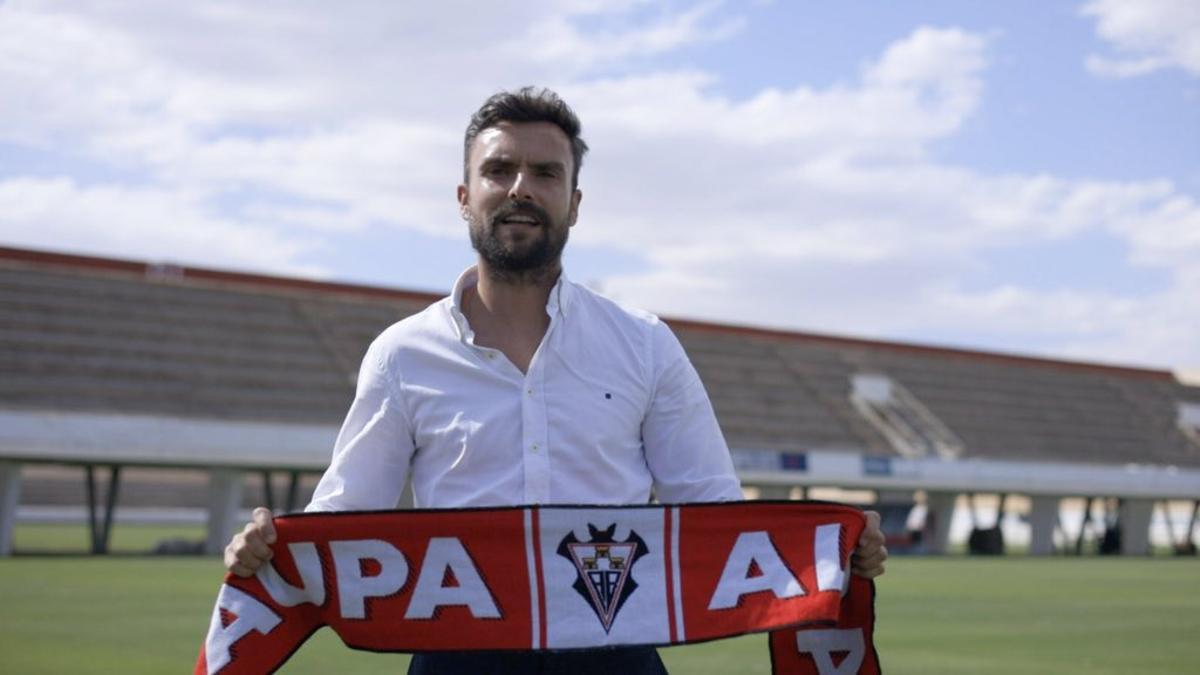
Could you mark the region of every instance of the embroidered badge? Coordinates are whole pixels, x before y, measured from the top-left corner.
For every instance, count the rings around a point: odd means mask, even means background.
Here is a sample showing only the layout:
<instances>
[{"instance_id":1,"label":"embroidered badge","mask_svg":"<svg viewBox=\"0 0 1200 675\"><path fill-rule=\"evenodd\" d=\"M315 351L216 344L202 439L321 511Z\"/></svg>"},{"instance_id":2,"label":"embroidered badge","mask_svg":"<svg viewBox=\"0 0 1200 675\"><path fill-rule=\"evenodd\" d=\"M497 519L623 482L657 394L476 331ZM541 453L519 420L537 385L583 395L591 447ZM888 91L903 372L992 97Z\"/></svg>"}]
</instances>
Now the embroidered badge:
<instances>
[{"instance_id":1,"label":"embroidered badge","mask_svg":"<svg viewBox=\"0 0 1200 675\"><path fill-rule=\"evenodd\" d=\"M632 568L640 558L649 552L643 539L633 530L624 541L614 541L615 523L602 531L589 523L588 529L591 540L581 543L572 531L564 537L557 550L557 554L571 561L577 570L577 578L572 587L592 606L606 633L610 631L619 611L638 585L631 575Z\"/></svg>"}]
</instances>

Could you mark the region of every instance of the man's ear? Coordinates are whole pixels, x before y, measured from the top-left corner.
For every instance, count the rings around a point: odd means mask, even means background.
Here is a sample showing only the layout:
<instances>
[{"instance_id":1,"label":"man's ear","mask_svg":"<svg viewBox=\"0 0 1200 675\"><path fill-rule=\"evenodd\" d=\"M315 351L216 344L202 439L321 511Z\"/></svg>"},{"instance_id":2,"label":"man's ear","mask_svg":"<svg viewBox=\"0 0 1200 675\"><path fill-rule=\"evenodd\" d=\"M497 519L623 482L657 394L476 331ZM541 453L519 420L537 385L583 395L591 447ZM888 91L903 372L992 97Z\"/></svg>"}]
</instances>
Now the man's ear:
<instances>
[{"instance_id":1,"label":"man's ear","mask_svg":"<svg viewBox=\"0 0 1200 675\"><path fill-rule=\"evenodd\" d=\"M582 193L579 189L575 189L572 197L572 201L569 213L568 222L569 227L573 227L577 223L579 205L582 199Z\"/></svg>"},{"instance_id":2,"label":"man's ear","mask_svg":"<svg viewBox=\"0 0 1200 675\"><path fill-rule=\"evenodd\" d=\"M460 216L465 220L469 220L469 206L468 208L469 194L466 185L461 184L457 186L456 192L457 200L459 203Z\"/></svg>"}]
</instances>

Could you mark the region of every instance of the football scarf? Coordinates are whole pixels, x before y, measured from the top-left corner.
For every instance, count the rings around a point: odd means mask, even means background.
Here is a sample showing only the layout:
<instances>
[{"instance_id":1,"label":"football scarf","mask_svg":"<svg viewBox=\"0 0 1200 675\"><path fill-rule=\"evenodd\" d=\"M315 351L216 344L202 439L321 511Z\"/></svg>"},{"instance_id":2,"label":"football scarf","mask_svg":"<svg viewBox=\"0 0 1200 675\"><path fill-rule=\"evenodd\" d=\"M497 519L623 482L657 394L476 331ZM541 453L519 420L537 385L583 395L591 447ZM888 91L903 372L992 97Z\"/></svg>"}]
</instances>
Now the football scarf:
<instances>
[{"instance_id":1,"label":"football scarf","mask_svg":"<svg viewBox=\"0 0 1200 675\"><path fill-rule=\"evenodd\" d=\"M866 520L857 508L827 503L766 501L625 507L563 506L297 514L277 518L273 559L250 578L226 575L194 673L261 673L276 670L320 627L327 624L352 648L384 652L484 650L558 650L640 645L675 645L769 631L772 663L776 675L871 675L881 672L873 645L874 583L849 573L849 559Z\"/></svg>"}]
</instances>

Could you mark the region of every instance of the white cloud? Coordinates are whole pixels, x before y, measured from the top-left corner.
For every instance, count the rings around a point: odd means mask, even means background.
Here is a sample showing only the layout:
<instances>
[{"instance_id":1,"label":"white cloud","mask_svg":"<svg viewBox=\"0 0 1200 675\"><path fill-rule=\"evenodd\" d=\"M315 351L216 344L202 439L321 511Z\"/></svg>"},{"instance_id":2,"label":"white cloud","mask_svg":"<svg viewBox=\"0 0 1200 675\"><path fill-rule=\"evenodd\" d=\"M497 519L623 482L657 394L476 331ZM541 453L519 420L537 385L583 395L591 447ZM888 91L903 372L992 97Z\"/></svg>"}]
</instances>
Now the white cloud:
<instances>
[{"instance_id":1,"label":"white cloud","mask_svg":"<svg viewBox=\"0 0 1200 675\"><path fill-rule=\"evenodd\" d=\"M1084 63L1089 71L1100 76L1120 78L1139 76L1169 67L1179 67L1193 75L1200 75L1200 4L1192 0L1094 0L1081 8L1081 14L1095 18L1097 34L1113 46L1118 55L1113 57L1090 54Z\"/></svg>"},{"instance_id":2,"label":"white cloud","mask_svg":"<svg viewBox=\"0 0 1200 675\"><path fill-rule=\"evenodd\" d=\"M682 316L883 336L970 333L991 336L993 346L1020 341L1034 349L1100 359L1151 363L1200 361L1193 338L1200 297L1187 280L1200 268L1200 208L1167 181L1109 182L1064 179L1048 175L989 175L929 161L927 144L954 133L979 105L988 40L959 31L923 28L887 49L856 83L818 90L767 91L745 102L731 102L706 93L713 80L701 73L668 73L574 86L569 95L587 114L596 150L592 170L585 178L585 212L575 239L639 252L652 262L649 270L606 280L605 288L626 301ZM1062 240L1092 233L1112 236L1129 248L1127 263L1163 271L1170 288L1149 295L1080 289L1042 289L1017 279L997 287L964 285L960 278L981 266L989 250Z\"/></svg>"},{"instance_id":3,"label":"white cloud","mask_svg":"<svg viewBox=\"0 0 1200 675\"><path fill-rule=\"evenodd\" d=\"M1085 59L1085 66L1088 71L1095 75L1108 78L1121 79L1135 77L1155 72L1169 65L1166 59L1149 57L1133 59L1110 59L1090 53Z\"/></svg>"},{"instance_id":4,"label":"white cloud","mask_svg":"<svg viewBox=\"0 0 1200 675\"><path fill-rule=\"evenodd\" d=\"M557 64L559 68L579 72L628 59L663 53L686 46L728 39L744 28L745 21L738 17L712 21L722 2L708 1L676 14L667 14L644 26L592 33L582 31L571 14L553 15L536 22L528 32L504 46L516 58L529 53L540 62Z\"/></svg>"},{"instance_id":5,"label":"white cloud","mask_svg":"<svg viewBox=\"0 0 1200 675\"><path fill-rule=\"evenodd\" d=\"M535 83L553 85L580 113L592 151L581 179L586 198L571 246L614 251L645 262L647 270L600 280L618 297L666 314L874 336L988 335L997 344L1112 360L1199 365L1200 207L1168 181L1097 182L1034 174L991 175L937 161L931 148L955 137L981 106L993 38L957 28L920 27L888 44L853 77L828 86L770 86L740 100L723 95L720 79L710 71L654 67L654 55L737 36L743 22L728 6L707 2L654 14L646 2L544 1L505 6L473 3L340 3L337 9L291 3L65 3L0 5L0 98L17 104L0 107L0 141L78 158L116 173L74 172L68 162L52 175L0 177L0 238L9 245L70 248L109 255L318 275L338 273L309 263L337 245L339 234L377 228L463 238L453 199L467 112L499 87ZM982 286L965 283L993 248L1067 239L1101 232L1128 247L1128 263L1160 271L1168 285L1151 293L1037 288L1017 278ZM1168 58L1150 51L1130 59Z\"/></svg>"},{"instance_id":6,"label":"white cloud","mask_svg":"<svg viewBox=\"0 0 1200 675\"><path fill-rule=\"evenodd\" d=\"M1015 344L1044 353L1148 364L1200 362L1195 335L1200 334L1200 207L1162 181L1129 184L1068 181L1044 176L993 177L919 164L880 170L846 165L836 172L826 166L764 195L781 201L761 217L718 203L720 196L708 196L675 227L658 225L653 236L633 233L680 216L677 209L648 210L641 219L604 241L655 242L645 249L654 262L652 271L608 280L605 287L625 300L678 315L855 334L925 336L969 334L995 348ZM984 265L989 250L1024 246L1091 233L1113 236L1128 248L1126 264L1161 271L1168 286L1151 292L1039 287L1030 280L1016 278L983 287L961 281ZM766 186L766 169L742 178ZM676 166L675 179L687 181L686 167ZM1068 269L1076 262L1065 259L1057 263ZM1126 271L1113 269L1114 279Z\"/></svg>"},{"instance_id":7,"label":"white cloud","mask_svg":"<svg viewBox=\"0 0 1200 675\"><path fill-rule=\"evenodd\" d=\"M868 67L857 87L836 86L821 90L803 86L790 90L768 89L741 103L712 95L707 91L715 82L711 75L693 71L662 72L574 84L566 88L579 109L588 111L587 123L591 134L613 128L663 139L706 135L720 141L758 147L782 142L802 156L836 149L842 154L878 156L911 155L922 142L952 134L977 107L982 87L979 77L985 64L986 38L956 29L921 28L889 47L880 60Z\"/></svg>"},{"instance_id":8,"label":"white cloud","mask_svg":"<svg viewBox=\"0 0 1200 675\"><path fill-rule=\"evenodd\" d=\"M515 74L524 82L543 82L564 67L571 51L576 73L599 64L601 54L614 61L729 36L740 21L716 17L720 3L701 3L643 26L632 14L642 3L597 3L546 0L511 6L453 2L394 7L368 2L343 3L335 13L319 6L279 3L210 2L165 10L153 3L67 2L54 11L22 2L0 6L0 96L19 105L5 108L0 141L58 150L130 171L144 171L156 185L185 186L216 198L231 191L248 202L242 212L316 229L333 230L382 222L436 234L459 234L461 228L451 219L465 112ZM576 25L579 15L608 15L613 28L595 34Z\"/></svg>"},{"instance_id":9,"label":"white cloud","mask_svg":"<svg viewBox=\"0 0 1200 675\"><path fill-rule=\"evenodd\" d=\"M4 241L10 245L45 248L47 242L54 242L53 248L126 258L155 260L239 269L259 269L282 274L326 276L329 270L295 262L297 257L320 247L320 243L312 238L284 232L272 224L231 220L209 212L203 195L183 190L125 187L116 185L83 187L68 178L42 179L17 178L0 182L0 210Z\"/></svg>"}]
</instances>

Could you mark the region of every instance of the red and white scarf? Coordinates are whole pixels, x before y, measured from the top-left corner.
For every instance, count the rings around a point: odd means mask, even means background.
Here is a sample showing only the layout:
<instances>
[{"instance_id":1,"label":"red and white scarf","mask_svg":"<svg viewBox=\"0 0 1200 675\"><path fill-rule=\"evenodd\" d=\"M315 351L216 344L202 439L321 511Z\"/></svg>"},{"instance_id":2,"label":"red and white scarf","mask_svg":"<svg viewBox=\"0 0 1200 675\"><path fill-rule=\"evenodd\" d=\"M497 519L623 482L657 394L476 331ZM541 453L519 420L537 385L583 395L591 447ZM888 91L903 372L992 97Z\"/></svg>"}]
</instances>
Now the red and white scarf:
<instances>
[{"instance_id":1,"label":"red and white scarf","mask_svg":"<svg viewBox=\"0 0 1200 675\"><path fill-rule=\"evenodd\" d=\"M320 626L328 625L352 648L388 652L483 650L558 650L640 645L677 645L770 630L772 664L776 674L848 675L880 673L873 641L874 583L849 573L849 557L865 524L861 511L849 506L812 502L730 502L724 503L625 507L567 506L301 514L277 518L273 560L250 579L226 575L194 673L263 673L279 668Z\"/></svg>"}]
</instances>

